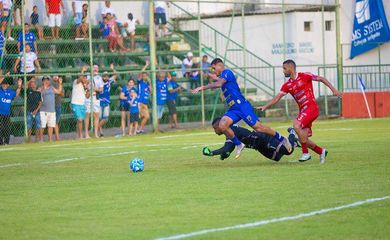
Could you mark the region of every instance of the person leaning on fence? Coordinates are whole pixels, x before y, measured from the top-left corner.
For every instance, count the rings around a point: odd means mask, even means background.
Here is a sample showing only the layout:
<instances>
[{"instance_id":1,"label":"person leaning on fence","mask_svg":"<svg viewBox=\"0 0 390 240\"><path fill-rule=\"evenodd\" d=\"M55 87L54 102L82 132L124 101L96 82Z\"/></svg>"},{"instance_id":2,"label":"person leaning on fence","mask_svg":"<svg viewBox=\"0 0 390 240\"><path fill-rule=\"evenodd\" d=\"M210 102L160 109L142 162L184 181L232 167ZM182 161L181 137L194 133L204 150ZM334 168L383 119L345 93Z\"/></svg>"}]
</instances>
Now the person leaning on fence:
<instances>
[{"instance_id":1,"label":"person leaning on fence","mask_svg":"<svg viewBox=\"0 0 390 240\"><path fill-rule=\"evenodd\" d=\"M168 88L167 103L169 114L169 123L171 128L178 128L177 115L176 105L176 101L178 96L178 93L182 91L183 88L176 82L177 78L177 75L175 71L173 71L167 74L168 84Z\"/></svg>"},{"instance_id":2,"label":"person leaning on fence","mask_svg":"<svg viewBox=\"0 0 390 240\"><path fill-rule=\"evenodd\" d=\"M57 142L58 141L60 140L60 135L59 137L60 130L59 123L61 118L62 110L62 98L63 98L65 94L64 89L62 89L62 93L60 94L56 94L55 97L55 103L56 121L56 125L54 130L55 134L55 138ZM57 76L53 76L52 81L53 79L53 87L57 89L59 89L59 83L61 77Z\"/></svg>"},{"instance_id":3,"label":"person leaning on fence","mask_svg":"<svg viewBox=\"0 0 390 240\"><path fill-rule=\"evenodd\" d=\"M40 109L40 113L42 132L47 126L47 130L49 141L50 142L52 142L53 130L55 128L56 124L55 97L56 94L62 94L63 87L62 86L62 79L59 79L59 88L57 89L52 86L51 87L50 79L47 75L42 78L42 86L40 90L41 91L42 101L42 105Z\"/></svg>"},{"instance_id":4,"label":"person leaning on fence","mask_svg":"<svg viewBox=\"0 0 390 240\"><path fill-rule=\"evenodd\" d=\"M15 97L19 96L21 89L22 85L22 81L20 78L18 81L17 90L15 91L9 88L10 85L13 84L13 79L10 77L1 77L0 80L1 87L0 88L0 141L0 145L8 145L10 140L11 128L11 120L10 122L11 108L12 101Z\"/></svg>"},{"instance_id":5,"label":"person leaning on fence","mask_svg":"<svg viewBox=\"0 0 390 240\"><path fill-rule=\"evenodd\" d=\"M35 142L43 142L43 132L41 128L41 126L40 109L42 105L42 101L41 92L37 90L36 80L30 80L28 83L28 87L26 92L27 96L26 115L26 121L28 132L28 142L31 142L32 129L35 128Z\"/></svg>"},{"instance_id":6,"label":"person leaning on fence","mask_svg":"<svg viewBox=\"0 0 390 240\"><path fill-rule=\"evenodd\" d=\"M49 18L49 27L51 28L52 38L55 39L59 39L59 32L61 25L62 15L64 15L65 15L65 10L64 5L62 0L45 0L47 17ZM61 13L61 6L62 8L62 14Z\"/></svg>"},{"instance_id":7,"label":"person leaning on fence","mask_svg":"<svg viewBox=\"0 0 390 240\"><path fill-rule=\"evenodd\" d=\"M75 137L78 139L82 139L83 137L83 132L82 128L84 119L85 119L86 111L85 104L86 96L89 92L88 88L87 87L87 83L88 81L86 75L85 77L85 73L88 69L87 65L86 67L85 65L82 69L82 70L77 79L73 81L72 90L71 104L73 113L77 121L76 132L77 136Z\"/></svg>"},{"instance_id":8,"label":"person leaning on fence","mask_svg":"<svg viewBox=\"0 0 390 240\"><path fill-rule=\"evenodd\" d=\"M31 15L30 16L30 22L31 26L33 26L36 30L37 31L39 40L43 40L44 38L43 28L42 25L39 24L39 16L38 7L36 5L33 7L33 11Z\"/></svg>"},{"instance_id":9,"label":"person leaning on fence","mask_svg":"<svg viewBox=\"0 0 390 240\"><path fill-rule=\"evenodd\" d=\"M31 52L33 52L37 54L38 56L38 49L35 35L34 33L30 31L30 25L27 23L24 24L25 28L25 32L24 30L25 36L25 44L29 45L31 49ZM18 52L21 53L23 52L23 33L21 32L19 32L18 37L18 42L17 44Z\"/></svg>"},{"instance_id":10,"label":"person leaning on fence","mask_svg":"<svg viewBox=\"0 0 390 240\"><path fill-rule=\"evenodd\" d=\"M6 28L8 27L8 40L14 41L14 38L11 37L12 30L11 28L12 24L8 24L8 23L11 19L11 11L13 3L12 0L0 0L0 12L1 30L4 36Z\"/></svg>"},{"instance_id":11,"label":"person leaning on fence","mask_svg":"<svg viewBox=\"0 0 390 240\"><path fill-rule=\"evenodd\" d=\"M104 136L103 131L103 127L108 121L109 116L110 112L110 102L111 104L110 95L111 86L115 81L116 83L117 76L116 71L113 64L111 64L109 68L113 71L113 75L110 77L108 73L109 72L104 72L103 75L103 89L102 93L99 94L100 106L100 114L101 112L99 127L100 136L102 137Z\"/></svg>"},{"instance_id":12,"label":"person leaning on fence","mask_svg":"<svg viewBox=\"0 0 390 240\"><path fill-rule=\"evenodd\" d=\"M14 72L19 74L23 74L25 73L30 75L27 78L28 81L32 79L36 79L34 75L36 71L35 66L37 67L37 71L40 72L41 70L40 63L39 63L37 55L33 52L32 52L30 47L29 45L25 45L25 51L26 61L24 61L24 53L22 52L20 53L18 58L16 59L14 67ZM18 71L19 64L20 62L20 68Z\"/></svg>"}]
</instances>

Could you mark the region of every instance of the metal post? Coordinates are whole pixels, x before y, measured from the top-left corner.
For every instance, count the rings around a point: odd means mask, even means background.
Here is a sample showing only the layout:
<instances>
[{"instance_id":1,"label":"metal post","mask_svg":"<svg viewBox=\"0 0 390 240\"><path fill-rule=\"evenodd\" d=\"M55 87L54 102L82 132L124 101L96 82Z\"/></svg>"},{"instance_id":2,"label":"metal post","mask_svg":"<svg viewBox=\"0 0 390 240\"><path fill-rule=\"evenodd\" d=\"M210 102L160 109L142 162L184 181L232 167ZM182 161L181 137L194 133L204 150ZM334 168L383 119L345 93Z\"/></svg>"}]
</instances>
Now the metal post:
<instances>
[{"instance_id":1,"label":"metal post","mask_svg":"<svg viewBox=\"0 0 390 240\"><path fill-rule=\"evenodd\" d=\"M152 94L152 123L154 131L157 132L157 126L158 122L157 115L157 99L156 92L157 94L156 87L156 46L155 35L154 14L154 9L153 0L149 0L149 39L150 62L151 70L150 74L151 76L153 93Z\"/></svg>"},{"instance_id":2,"label":"metal post","mask_svg":"<svg viewBox=\"0 0 390 240\"><path fill-rule=\"evenodd\" d=\"M244 92L245 98L247 95L247 87L246 83L247 79L247 68L246 70L247 65L246 60L246 41L245 24L245 4L241 4L241 10L242 34L242 38L243 56L243 62L244 70L243 68L244 74Z\"/></svg>"},{"instance_id":3,"label":"metal post","mask_svg":"<svg viewBox=\"0 0 390 240\"><path fill-rule=\"evenodd\" d=\"M283 0L282 3L282 22L283 30L282 28L283 34L283 61L286 60L286 56L287 50L286 42L285 23L285 1ZM288 120L289 116L289 111L288 100L286 96L285 98L285 107L286 117Z\"/></svg>"},{"instance_id":4,"label":"metal post","mask_svg":"<svg viewBox=\"0 0 390 240\"><path fill-rule=\"evenodd\" d=\"M199 61L202 57L202 56L201 35L201 26L200 7L200 1L198 0L197 4L198 10L198 41L199 57ZM202 125L204 128L205 124L205 100L204 91L201 91L201 105ZM200 72L200 76L201 86L205 85L204 84L203 73L202 62L200 62L200 66L201 71Z\"/></svg>"},{"instance_id":5,"label":"metal post","mask_svg":"<svg viewBox=\"0 0 390 240\"><path fill-rule=\"evenodd\" d=\"M25 140L27 143L28 138L27 119L27 85L26 66L26 48L25 29L25 19L22 15L21 19L22 29L22 37L23 55L24 67L23 71L24 91L24 130ZM9 15L8 31L10 31L10 24L12 16L12 12L10 12ZM24 12L25 0L22 0L22 12ZM4 51L3 54L4 56Z\"/></svg>"},{"instance_id":6,"label":"metal post","mask_svg":"<svg viewBox=\"0 0 390 240\"><path fill-rule=\"evenodd\" d=\"M322 48L323 62L324 76L326 79L326 57L325 52L326 54L325 47L325 31L324 26L325 28L324 9L324 1L322 0L321 3L322 4L321 8L321 12L322 30ZM325 113L326 118L328 115L328 101L327 96L328 92L326 86L324 89Z\"/></svg>"},{"instance_id":7,"label":"metal post","mask_svg":"<svg viewBox=\"0 0 390 240\"><path fill-rule=\"evenodd\" d=\"M336 17L335 15L336 21L336 25L335 23L336 31L336 44L337 64L337 70L338 86L338 90L343 92L344 88L343 77L343 68L342 49L340 33L340 0L336 0ZM339 98L338 105L338 109L341 116L341 101Z\"/></svg>"},{"instance_id":8,"label":"metal post","mask_svg":"<svg viewBox=\"0 0 390 240\"><path fill-rule=\"evenodd\" d=\"M88 24L89 44L90 64L90 72L91 76L90 83L90 110L91 108L90 115L90 121L91 131L94 132L94 123L93 104L94 81L93 62L93 58L92 39L92 29L91 25L92 21L91 14L91 5L90 0L88 0L88 14L89 20ZM88 131L88 129L85 130Z\"/></svg>"},{"instance_id":9,"label":"metal post","mask_svg":"<svg viewBox=\"0 0 390 240\"><path fill-rule=\"evenodd\" d=\"M378 56L379 72L379 90L382 90L381 73L382 75L381 66L381 56L380 43L378 43Z\"/></svg>"}]
</instances>

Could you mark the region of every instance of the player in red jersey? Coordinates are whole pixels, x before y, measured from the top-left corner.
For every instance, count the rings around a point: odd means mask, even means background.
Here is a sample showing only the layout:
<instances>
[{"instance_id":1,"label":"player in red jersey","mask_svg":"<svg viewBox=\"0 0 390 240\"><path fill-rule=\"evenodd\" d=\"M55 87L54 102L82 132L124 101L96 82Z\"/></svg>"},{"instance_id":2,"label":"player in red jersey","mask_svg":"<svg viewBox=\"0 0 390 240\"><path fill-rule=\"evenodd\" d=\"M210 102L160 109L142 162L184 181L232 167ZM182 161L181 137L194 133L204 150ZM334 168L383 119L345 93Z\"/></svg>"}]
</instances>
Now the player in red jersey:
<instances>
[{"instance_id":1,"label":"player in red jersey","mask_svg":"<svg viewBox=\"0 0 390 240\"><path fill-rule=\"evenodd\" d=\"M294 121L294 129L298 136L300 144L301 144L303 153L299 161L306 161L311 159L308 149L308 147L320 155L320 164L324 163L327 154L327 150L320 147L308 138L312 137L312 132L311 128L312 124L319 115L320 111L316 102L313 90L312 81L317 81L321 82L329 88L330 88L334 95L341 97L342 93L339 92L328 80L323 77L308 73L296 73L296 63L292 60L286 60L283 64L283 70L285 77L290 77L282 86L280 91L273 99L263 106L257 107L260 110L265 110L278 102L281 98L289 93L293 96L299 107L299 115Z\"/></svg>"}]
</instances>

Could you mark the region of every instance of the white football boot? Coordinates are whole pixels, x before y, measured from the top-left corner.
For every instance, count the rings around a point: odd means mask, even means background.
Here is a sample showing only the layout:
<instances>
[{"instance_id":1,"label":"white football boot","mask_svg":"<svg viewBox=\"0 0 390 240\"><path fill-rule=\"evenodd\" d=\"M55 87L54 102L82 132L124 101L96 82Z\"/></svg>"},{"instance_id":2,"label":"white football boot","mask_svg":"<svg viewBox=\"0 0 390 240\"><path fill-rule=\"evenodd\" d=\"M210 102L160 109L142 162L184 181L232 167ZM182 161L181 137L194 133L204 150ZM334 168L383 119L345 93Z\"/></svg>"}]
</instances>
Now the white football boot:
<instances>
[{"instance_id":1,"label":"white football boot","mask_svg":"<svg viewBox=\"0 0 390 240\"><path fill-rule=\"evenodd\" d=\"M325 163L328 152L326 149L323 149L323 150L320 156L320 164L324 164Z\"/></svg>"},{"instance_id":2,"label":"white football boot","mask_svg":"<svg viewBox=\"0 0 390 240\"><path fill-rule=\"evenodd\" d=\"M299 160L300 162L304 162L310 160L311 159L311 155L308 153L303 153Z\"/></svg>"},{"instance_id":3,"label":"white football boot","mask_svg":"<svg viewBox=\"0 0 390 240\"><path fill-rule=\"evenodd\" d=\"M235 158L238 159L240 156L242 151L245 147L245 144L243 143L239 144L241 145L236 146L237 150L236 148L236 154Z\"/></svg>"}]
</instances>

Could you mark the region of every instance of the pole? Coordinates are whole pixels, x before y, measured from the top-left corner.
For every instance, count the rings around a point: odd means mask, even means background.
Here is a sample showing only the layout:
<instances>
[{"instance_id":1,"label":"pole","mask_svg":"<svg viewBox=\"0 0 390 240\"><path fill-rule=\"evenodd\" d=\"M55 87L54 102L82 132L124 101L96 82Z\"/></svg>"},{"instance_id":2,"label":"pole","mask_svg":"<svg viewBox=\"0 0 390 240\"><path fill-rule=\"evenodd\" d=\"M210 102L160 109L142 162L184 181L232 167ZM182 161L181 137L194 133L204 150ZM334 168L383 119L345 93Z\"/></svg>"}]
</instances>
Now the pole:
<instances>
[{"instance_id":1,"label":"pole","mask_svg":"<svg viewBox=\"0 0 390 240\"><path fill-rule=\"evenodd\" d=\"M152 94L152 123L154 131L157 132L157 126L158 122L157 115L157 99L156 92L157 94L156 87L156 46L155 35L154 14L154 9L153 0L149 0L149 30L150 58L150 62L151 70L150 72L151 76L153 93Z\"/></svg>"},{"instance_id":2,"label":"pole","mask_svg":"<svg viewBox=\"0 0 390 240\"><path fill-rule=\"evenodd\" d=\"M26 143L28 139L27 119L27 85L26 66L26 48L25 29L25 19L22 15L21 19L22 29L22 36L23 42L22 40L23 54L23 61L24 67L23 71L24 99L24 133ZM12 16L12 12L10 12L9 15L8 31L10 31L10 24ZM22 7L22 12L24 12L25 0L22 0L22 4L21 9ZM4 56L4 51L3 54Z\"/></svg>"},{"instance_id":3,"label":"pole","mask_svg":"<svg viewBox=\"0 0 390 240\"><path fill-rule=\"evenodd\" d=\"M247 79L247 71L246 66L247 68L246 57L246 41L245 24L245 4L241 4L241 11L242 33L242 38L243 56L243 62L244 70L243 68L244 74L244 92L245 98L247 95L247 87L246 83Z\"/></svg>"},{"instance_id":4,"label":"pole","mask_svg":"<svg viewBox=\"0 0 390 240\"><path fill-rule=\"evenodd\" d=\"M381 56L380 43L378 43L378 57L379 73L379 88L380 92L382 90L381 75L382 74L381 67Z\"/></svg>"},{"instance_id":5,"label":"pole","mask_svg":"<svg viewBox=\"0 0 390 240\"><path fill-rule=\"evenodd\" d=\"M325 28L324 9L324 0L322 0L321 3L322 4L321 8L321 12L322 30L322 48L323 62L324 76L326 79L326 57L325 52L326 54L325 47L325 31L324 26ZM324 90L324 95L325 111L325 115L327 118L328 114L328 100L327 96L328 92L326 87Z\"/></svg>"},{"instance_id":6,"label":"pole","mask_svg":"<svg viewBox=\"0 0 390 240\"><path fill-rule=\"evenodd\" d=\"M343 77L343 68L342 49L340 33L340 0L336 0L336 12L335 16L336 20L336 46L337 64L337 68L338 88L339 92L344 90ZM341 117L341 101L339 98L338 103L338 109Z\"/></svg>"},{"instance_id":7,"label":"pole","mask_svg":"<svg viewBox=\"0 0 390 240\"><path fill-rule=\"evenodd\" d=\"M285 1L283 0L282 3L282 22L283 30L282 28L283 34L283 61L286 60L286 54L287 52L285 30L286 26L285 25ZM288 120L289 116L289 111L288 100L286 96L285 101L285 107L286 117Z\"/></svg>"},{"instance_id":8,"label":"pole","mask_svg":"<svg viewBox=\"0 0 390 240\"><path fill-rule=\"evenodd\" d=\"M92 21L91 16L91 7L90 0L88 0L88 14L89 20L88 24L89 44L90 65L90 73L91 77L90 84L90 121L91 131L94 132L94 123L93 104L94 82L93 62L93 58L92 41L92 29L91 25ZM85 130L88 131L88 129Z\"/></svg>"},{"instance_id":9,"label":"pole","mask_svg":"<svg viewBox=\"0 0 390 240\"><path fill-rule=\"evenodd\" d=\"M200 1L197 2L198 12L198 41L199 57L200 62L202 57L202 56L201 35L201 26L200 7ZM205 125L205 100L204 91L201 91L201 107L202 123L203 128ZM201 69L200 73L200 77L201 85L202 87L204 85L203 70L202 65L200 65L200 69ZM202 64L202 62L199 63Z\"/></svg>"}]
</instances>

